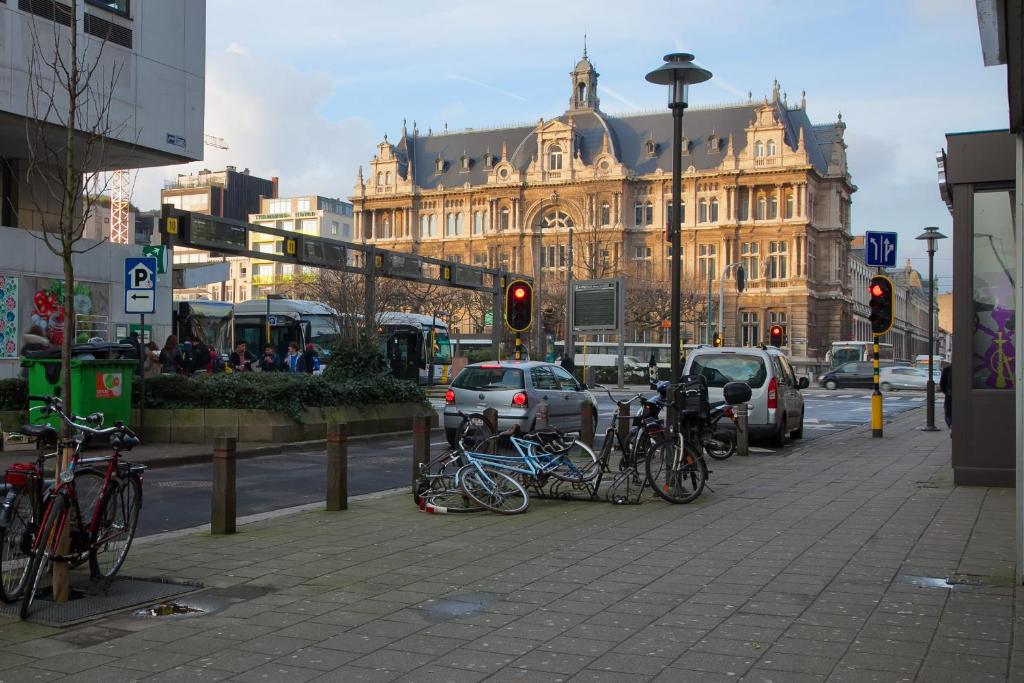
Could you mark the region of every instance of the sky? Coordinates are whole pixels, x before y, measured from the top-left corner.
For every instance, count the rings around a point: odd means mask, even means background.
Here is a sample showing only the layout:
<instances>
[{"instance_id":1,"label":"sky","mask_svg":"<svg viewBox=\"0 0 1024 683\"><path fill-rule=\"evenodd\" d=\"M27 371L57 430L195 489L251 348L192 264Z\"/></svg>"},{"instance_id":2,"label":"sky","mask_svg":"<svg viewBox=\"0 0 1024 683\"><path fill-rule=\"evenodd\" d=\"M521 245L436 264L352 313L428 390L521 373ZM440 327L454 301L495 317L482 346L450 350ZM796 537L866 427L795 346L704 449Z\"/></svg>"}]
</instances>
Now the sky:
<instances>
[{"instance_id":1,"label":"sky","mask_svg":"<svg viewBox=\"0 0 1024 683\"><path fill-rule=\"evenodd\" d=\"M974 0L833 1L769 0L634 0L630 2L525 0L504 3L452 0L434 6L420 2L357 3L317 0L288 3L266 0L207 0L206 132L225 139L229 150L207 148L204 162L142 170L135 175L133 202L144 209L158 208L160 186L177 174L234 165L263 177L279 176L281 196L312 194L348 198L360 163L366 168L385 132L396 142L405 118L422 132L520 124L564 113L570 93L569 74L583 50L584 34L590 59L600 74L598 89L602 110L612 114L666 109L666 90L643 79L668 52L688 51L715 76L690 90L691 106L731 103L769 95L775 78L793 103L806 91L807 112L814 123L833 123L840 112L846 124L849 167L854 185L852 231L893 230L900 234L899 257L927 274L927 256L915 237L932 224L951 237L951 217L938 195L936 152L945 146L945 133L1008 127L1005 66L983 67ZM940 243L935 263L942 290L952 287L951 240Z\"/></svg>"}]
</instances>

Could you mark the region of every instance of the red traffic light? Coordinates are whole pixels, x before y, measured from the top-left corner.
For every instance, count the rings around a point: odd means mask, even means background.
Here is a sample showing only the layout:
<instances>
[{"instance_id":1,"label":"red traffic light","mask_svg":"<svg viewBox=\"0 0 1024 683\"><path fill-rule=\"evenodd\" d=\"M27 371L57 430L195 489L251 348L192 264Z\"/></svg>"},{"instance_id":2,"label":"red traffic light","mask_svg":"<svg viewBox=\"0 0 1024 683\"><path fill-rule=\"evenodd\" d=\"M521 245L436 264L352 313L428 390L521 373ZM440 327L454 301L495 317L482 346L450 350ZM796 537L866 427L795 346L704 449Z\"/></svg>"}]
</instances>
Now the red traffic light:
<instances>
[{"instance_id":1,"label":"red traffic light","mask_svg":"<svg viewBox=\"0 0 1024 683\"><path fill-rule=\"evenodd\" d=\"M868 290L870 295L876 297L883 296L884 290L882 286L876 283L870 285Z\"/></svg>"},{"instance_id":2,"label":"red traffic light","mask_svg":"<svg viewBox=\"0 0 1024 683\"><path fill-rule=\"evenodd\" d=\"M519 286L514 288L513 293L513 297L518 300L523 300L527 295L527 290L523 287Z\"/></svg>"},{"instance_id":3,"label":"red traffic light","mask_svg":"<svg viewBox=\"0 0 1024 683\"><path fill-rule=\"evenodd\" d=\"M533 290L531 285L525 281L517 280L509 284L505 297L505 321L507 326L511 331L518 332L526 331L531 326L533 315Z\"/></svg>"}]
</instances>

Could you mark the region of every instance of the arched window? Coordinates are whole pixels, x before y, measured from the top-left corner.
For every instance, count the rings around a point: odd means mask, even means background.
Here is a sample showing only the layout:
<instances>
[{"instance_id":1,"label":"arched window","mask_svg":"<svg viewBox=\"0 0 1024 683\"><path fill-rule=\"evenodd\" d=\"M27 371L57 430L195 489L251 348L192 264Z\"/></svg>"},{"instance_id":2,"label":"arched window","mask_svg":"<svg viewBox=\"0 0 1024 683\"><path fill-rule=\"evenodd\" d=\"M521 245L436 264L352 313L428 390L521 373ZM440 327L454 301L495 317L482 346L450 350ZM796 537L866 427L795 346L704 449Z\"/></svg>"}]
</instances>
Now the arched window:
<instances>
[{"instance_id":1,"label":"arched window","mask_svg":"<svg viewBox=\"0 0 1024 683\"><path fill-rule=\"evenodd\" d=\"M795 200L793 192L789 192L786 194L785 205L785 218L793 218L795 205Z\"/></svg>"},{"instance_id":2,"label":"arched window","mask_svg":"<svg viewBox=\"0 0 1024 683\"><path fill-rule=\"evenodd\" d=\"M574 227L574 224L570 216L564 212L556 209L548 212L543 215L540 224L543 229L562 228Z\"/></svg>"},{"instance_id":3,"label":"arched window","mask_svg":"<svg viewBox=\"0 0 1024 683\"><path fill-rule=\"evenodd\" d=\"M600 224L603 226L609 225L611 221L610 210L610 206L608 202L602 202L600 209Z\"/></svg>"},{"instance_id":4,"label":"arched window","mask_svg":"<svg viewBox=\"0 0 1024 683\"><path fill-rule=\"evenodd\" d=\"M377 186L381 186L383 183L383 173L381 172L377 172L376 178L376 182Z\"/></svg>"},{"instance_id":5,"label":"arched window","mask_svg":"<svg viewBox=\"0 0 1024 683\"><path fill-rule=\"evenodd\" d=\"M764 156L764 147L762 141L756 141L754 147L754 157L760 157Z\"/></svg>"},{"instance_id":6,"label":"arched window","mask_svg":"<svg viewBox=\"0 0 1024 683\"><path fill-rule=\"evenodd\" d=\"M755 220L764 220L766 216L767 208L767 201L765 195L759 195L757 199L756 207L755 212Z\"/></svg>"},{"instance_id":7,"label":"arched window","mask_svg":"<svg viewBox=\"0 0 1024 683\"><path fill-rule=\"evenodd\" d=\"M649 225L653 224L653 203L648 200L645 204L644 224Z\"/></svg>"},{"instance_id":8,"label":"arched window","mask_svg":"<svg viewBox=\"0 0 1024 683\"><path fill-rule=\"evenodd\" d=\"M708 204L706 199L703 198L699 200L698 209L698 223L706 223L708 220Z\"/></svg>"},{"instance_id":9,"label":"arched window","mask_svg":"<svg viewBox=\"0 0 1024 683\"><path fill-rule=\"evenodd\" d=\"M435 161L435 170L439 173L445 171L445 160L439 157Z\"/></svg>"},{"instance_id":10,"label":"arched window","mask_svg":"<svg viewBox=\"0 0 1024 683\"><path fill-rule=\"evenodd\" d=\"M640 201L636 201L634 205L634 225L642 225L644 216L644 204Z\"/></svg>"},{"instance_id":11,"label":"arched window","mask_svg":"<svg viewBox=\"0 0 1024 683\"><path fill-rule=\"evenodd\" d=\"M557 145L552 145L549 149L548 155L549 161L549 170L553 171L562 170L562 149Z\"/></svg>"},{"instance_id":12,"label":"arched window","mask_svg":"<svg viewBox=\"0 0 1024 683\"><path fill-rule=\"evenodd\" d=\"M386 218L382 220L381 229L381 237L386 238L392 238L390 221Z\"/></svg>"},{"instance_id":13,"label":"arched window","mask_svg":"<svg viewBox=\"0 0 1024 683\"><path fill-rule=\"evenodd\" d=\"M421 238L427 238L432 237L432 216L425 214L420 216L420 234Z\"/></svg>"},{"instance_id":14,"label":"arched window","mask_svg":"<svg viewBox=\"0 0 1024 683\"><path fill-rule=\"evenodd\" d=\"M768 140L766 147L766 156L772 156L775 154L776 148L774 140Z\"/></svg>"},{"instance_id":15,"label":"arched window","mask_svg":"<svg viewBox=\"0 0 1024 683\"><path fill-rule=\"evenodd\" d=\"M773 219L777 218L778 214L778 199L777 194L773 193L768 197L768 202L767 219Z\"/></svg>"},{"instance_id":16,"label":"arched window","mask_svg":"<svg viewBox=\"0 0 1024 683\"><path fill-rule=\"evenodd\" d=\"M578 84L578 100L581 104L586 101L586 85L583 81Z\"/></svg>"},{"instance_id":17,"label":"arched window","mask_svg":"<svg viewBox=\"0 0 1024 683\"><path fill-rule=\"evenodd\" d=\"M463 213L455 213L455 229L454 234L457 236L462 234L463 228Z\"/></svg>"},{"instance_id":18,"label":"arched window","mask_svg":"<svg viewBox=\"0 0 1024 683\"><path fill-rule=\"evenodd\" d=\"M481 235L483 232L483 215L481 211L477 211L473 213L473 218L472 233L475 235Z\"/></svg>"},{"instance_id":19,"label":"arched window","mask_svg":"<svg viewBox=\"0 0 1024 683\"><path fill-rule=\"evenodd\" d=\"M445 236L454 236L456 227L456 213L448 213L446 217L446 227Z\"/></svg>"},{"instance_id":20,"label":"arched window","mask_svg":"<svg viewBox=\"0 0 1024 683\"><path fill-rule=\"evenodd\" d=\"M510 211L508 207L503 207L500 211L500 230L508 230L510 227Z\"/></svg>"},{"instance_id":21,"label":"arched window","mask_svg":"<svg viewBox=\"0 0 1024 683\"><path fill-rule=\"evenodd\" d=\"M388 170L385 174L385 184L390 186L391 182L391 174Z\"/></svg>"},{"instance_id":22,"label":"arched window","mask_svg":"<svg viewBox=\"0 0 1024 683\"><path fill-rule=\"evenodd\" d=\"M713 223L718 222L719 208L719 203L717 198L711 198L709 206L709 221Z\"/></svg>"}]
</instances>

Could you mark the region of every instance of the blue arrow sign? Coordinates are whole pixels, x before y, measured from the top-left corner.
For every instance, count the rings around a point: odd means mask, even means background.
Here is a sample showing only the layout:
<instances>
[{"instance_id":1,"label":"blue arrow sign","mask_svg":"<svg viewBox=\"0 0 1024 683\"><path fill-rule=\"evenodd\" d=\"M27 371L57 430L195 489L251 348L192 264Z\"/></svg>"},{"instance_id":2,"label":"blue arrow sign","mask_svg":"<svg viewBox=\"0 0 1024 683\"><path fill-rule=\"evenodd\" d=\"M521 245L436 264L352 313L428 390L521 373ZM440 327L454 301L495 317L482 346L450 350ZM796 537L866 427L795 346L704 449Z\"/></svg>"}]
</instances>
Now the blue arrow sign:
<instances>
[{"instance_id":1,"label":"blue arrow sign","mask_svg":"<svg viewBox=\"0 0 1024 683\"><path fill-rule=\"evenodd\" d=\"M895 267L897 252L897 232L889 232L867 231L865 235L866 259L866 265L873 267Z\"/></svg>"},{"instance_id":2,"label":"blue arrow sign","mask_svg":"<svg viewBox=\"0 0 1024 683\"><path fill-rule=\"evenodd\" d=\"M125 261L125 314L151 314L155 312L157 263L154 257L127 257Z\"/></svg>"}]
</instances>

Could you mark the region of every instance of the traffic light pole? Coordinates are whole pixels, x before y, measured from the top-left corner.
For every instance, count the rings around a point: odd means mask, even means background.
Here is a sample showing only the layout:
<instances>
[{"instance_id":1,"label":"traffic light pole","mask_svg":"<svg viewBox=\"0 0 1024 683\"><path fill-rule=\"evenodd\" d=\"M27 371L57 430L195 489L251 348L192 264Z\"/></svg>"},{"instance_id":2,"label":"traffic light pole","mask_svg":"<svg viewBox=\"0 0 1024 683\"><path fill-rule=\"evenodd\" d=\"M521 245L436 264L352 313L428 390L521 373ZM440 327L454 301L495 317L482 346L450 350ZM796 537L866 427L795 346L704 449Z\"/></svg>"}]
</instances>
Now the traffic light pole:
<instances>
[{"instance_id":1,"label":"traffic light pole","mask_svg":"<svg viewBox=\"0 0 1024 683\"><path fill-rule=\"evenodd\" d=\"M522 342L519 333L516 333L515 340L515 360L522 360Z\"/></svg>"},{"instance_id":2,"label":"traffic light pole","mask_svg":"<svg viewBox=\"0 0 1024 683\"><path fill-rule=\"evenodd\" d=\"M879 335L873 335L873 391L871 399L872 416L871 414L872 436L880 439L883 435L883 398L880 388L880 362Z\"/></svg>"}]
</instances>

